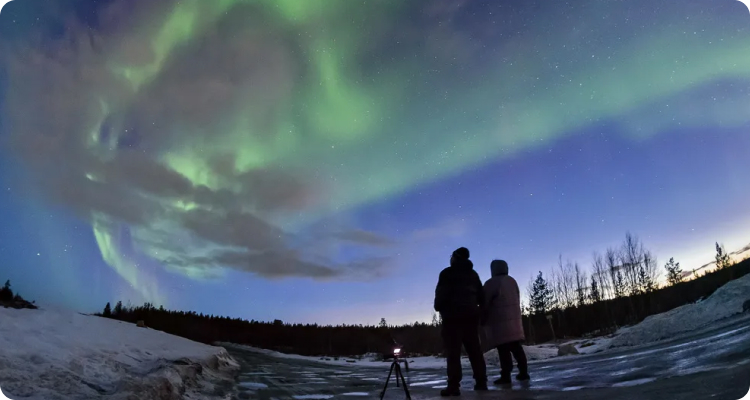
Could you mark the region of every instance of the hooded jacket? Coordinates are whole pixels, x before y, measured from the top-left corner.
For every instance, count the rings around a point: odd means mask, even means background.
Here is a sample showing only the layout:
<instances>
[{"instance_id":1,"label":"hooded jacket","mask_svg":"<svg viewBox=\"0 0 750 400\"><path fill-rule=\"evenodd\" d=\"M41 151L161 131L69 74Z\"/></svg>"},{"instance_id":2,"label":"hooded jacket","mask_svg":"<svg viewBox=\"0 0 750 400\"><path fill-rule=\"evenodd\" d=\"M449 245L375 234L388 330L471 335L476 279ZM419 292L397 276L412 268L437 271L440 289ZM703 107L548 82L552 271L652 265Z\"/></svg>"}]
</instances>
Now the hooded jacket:
<instances>
[{"instance_id":1,"label":"hooded jacket","mask_svg":"<svg viewBox=\"0 0 750 400\"><path fill-rule=\"evenodd\" d=\"M473 264L469 259L452 259L450 266L441 271L435 293L434 310L441 313L443 320L458 316L478 316L480 309L484 303L484 295L481 280L476 272L473 268Z\"/></svg>"},{"instance_id":2,"label":"hooded jacket","mask_svg":"<svg viewBox=\"0 0 750 400\"><path fill-rule=\"evenodd\" d=\"M485 338L489 347L495 347L502 344L524 340L525 338L522 321L522 317L520 305L520 293L516 280L507 274L507 264L494 262L491 266L492 277L484 285L484 294L485 300L483 325Z\"/></svg>"}]
</instances>

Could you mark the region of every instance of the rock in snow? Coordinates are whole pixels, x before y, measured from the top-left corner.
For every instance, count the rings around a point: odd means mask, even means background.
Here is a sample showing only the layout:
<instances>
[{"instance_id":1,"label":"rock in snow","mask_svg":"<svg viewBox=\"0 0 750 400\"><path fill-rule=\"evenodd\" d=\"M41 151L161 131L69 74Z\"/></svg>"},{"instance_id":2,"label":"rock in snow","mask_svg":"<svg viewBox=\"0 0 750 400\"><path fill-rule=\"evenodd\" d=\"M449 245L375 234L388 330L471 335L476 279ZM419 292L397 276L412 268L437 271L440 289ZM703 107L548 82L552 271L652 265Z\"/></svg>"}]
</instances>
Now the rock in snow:
<instances>
[{"instance_id":1,"label":"rock in snow","mask_svg":"<svg viewBox=\"0 0 750 400\"><path fill-rule=\"evenodd\" d=\"M110 399L218 399L229 398L239 366L222 347L209 346L151 329L138 328L133 324L68 311L0 309L0 388L7 397L14 398L55 400L60 399L87 399L103 397Z\"/></svg>"},{"instance_id":2,"label":"rock in snow","mask_svg":"<svg viewBox=\"0 0 750 400\"><path fill-rule=\"evenodd\" d=\"M574 355L580 354L575 345L571 344L563 344L558 347L558 351L557 355L559 356Z\"/></svg>"}]
</instances>

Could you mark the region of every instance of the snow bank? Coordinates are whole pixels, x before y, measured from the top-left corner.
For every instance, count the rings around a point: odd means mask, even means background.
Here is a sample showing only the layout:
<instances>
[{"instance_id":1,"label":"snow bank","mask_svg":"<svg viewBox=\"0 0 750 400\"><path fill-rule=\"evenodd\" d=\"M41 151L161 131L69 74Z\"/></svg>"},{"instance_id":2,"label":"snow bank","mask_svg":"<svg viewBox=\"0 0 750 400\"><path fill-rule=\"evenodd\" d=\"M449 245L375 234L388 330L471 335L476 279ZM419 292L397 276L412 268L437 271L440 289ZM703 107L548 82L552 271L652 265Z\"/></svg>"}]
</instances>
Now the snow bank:
<instances>
[{"instance_id":1,"label":"snow bank","mask_svg":"<svg viewBox=\"0 0 750 400\"><path fill-rule=\"evenodd\" d=\"M636 325L620 329L610 343L612 347L632 346L654 342L680 334L688 332L704 327L710 323L730 317L742 311L742 303L750 298L750 274L741 278L731 281L721 287L708 298L700 302L682 306L661 314L653 315Z\"/></svg>"},{"instance_id":2,"label":"snow bank","mask_svg":"<svg viewBox=\"0 0 750 400\"><path fill-rule=\"evenodd\" d=\"M541 361L556 357L558 353L557 346L553 345L537 345L533 346L523 346L528 361ZM495 366L499 365L499 357L496 350L490 350L484 354L487 365Z\"/></svg>"},{"instance_id":3,"label":"snow bank","mask_svg":"<svg viewBox=\"0 0 750 400\"><path fill-rule=\"evenodd\" d=\"M224 348L205 345L147 328L139 328L132 324L68 311L0 309L0 387L9 398L52 399L85 399L103 397L114 399L134 399L138 398L161 399L210 399L227 398L233 382L233 376L240 367L228 354Z\"/></svg>"}]
</instances>

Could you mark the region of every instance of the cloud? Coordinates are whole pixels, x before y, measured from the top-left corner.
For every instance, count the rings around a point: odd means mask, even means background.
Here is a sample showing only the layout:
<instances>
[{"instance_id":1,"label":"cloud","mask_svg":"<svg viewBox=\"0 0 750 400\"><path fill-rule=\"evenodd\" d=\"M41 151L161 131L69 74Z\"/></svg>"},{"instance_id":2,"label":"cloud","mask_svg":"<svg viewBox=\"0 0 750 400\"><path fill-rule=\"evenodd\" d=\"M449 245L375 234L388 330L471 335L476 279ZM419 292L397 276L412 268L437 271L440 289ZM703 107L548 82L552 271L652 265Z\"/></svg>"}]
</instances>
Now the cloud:
<instances>
[{"instance_id":1,"label":"cloud","mask_svg":"<svg viewBox=\"0 0 750 400\"><path fill-rule=\"evenodd\" d=\"M589 17L587 30L575 29L578 19L557 18L562 9L517 4L525 14L541 15L529 25L526 18L511 19L500 33L491 18L466 23L467 1L409 6L402 2L278 1L114 0L88 13L84 24L60 10L49 33L38 23L27 36L2 40L2 58L9 80L1 117L10 134L2 138L2 149L15 153L49 200L63 204L88 221L95 215L130 226L133 248L175 270L197 278L218 277L228 267L262 275L347 279L377 276L387 269L388 239L352 228L349 224L322 226L316 222L359 206L374 203L477 166L572 135L594 121L617 120L630 131L655 132L669 127L715 121L716 111L730 105L725 114L737 114L732 124L746 121L746 95L737 91L722 101L711 101L711 96L682 96L701 83L711 88L717 79L746 79L750 58L739 57L747 42L730 22L699 36L683 34L716 18L703 12L689 19L671 12L685 8L676 2L663 10L666 23L645 30L613 29L611 21ZM416 240L462 233L459 223L414 233ZM632 12L631 20L651 17L655 9L621 3L612 10ZM677 116L663 108L682 97L697 106ZM584 5L578 15L598 15L599 5ZM605 39L618 45L596 48ZM676 60L690 68L672 68Z\"/></svg>"},{"instance_id":2,"label":"cloud","mask_svg":"<svg viewBox=\"0 0 750 400\"><path fill-rule=\"evenodd\" d=\"M352 230L336 232L333 236L334 238L349 242L382 247L387 247L395 244L394 240L371 232L359 229L352 229Z\"/></svg>"},{"instance_id":3,"label":"cloud","mask_svg":"<svg viewBox=\"0 0 750 400\"><path fill-rule=\"evenodd\" d=\"M454 217L452 218L448 218L431 227L427 227L413 231L410 236L410 241L421 242L433 242L437 240L448 239L458 239L462 238L468 233L469 223L466 218L460 218Z\"/></svg>"},{"instance_id":4,"label":"cloud","mask_svg":"<svg viewBox=\"0 0 750 400\"><path fill-rule=\"evenodd\" d=\"M745 253L750 252L750 244L749 244L744 247L738 250L731 253L730 254L730 255L739 256L745 256L744 252Z\"/></svg>"},{"instance_id":5,"label":"cloud","mask_svg":"<svg viewBox=\"0 0 750 400\"><path fill-rule=\"evenodd\" d=\"M289 167L264 150L279 145L278 130L289 129L279 117L290 112L288 105L301 75L294 49L255 15L255 9L240 7L236 13L212 24L203 3L164 2L175 8L159 5L166 22L143 12L151 3L138 1L128 13L140 19L130 25L110 18L127 2L113 2L99 12L101 22L113 22L97 32L70 20L64 37L10 44L12 52L3 58L9 72L9 89L2 115L8 117L10 134L2 145L14 150L49 200L64 205L95 227L103 258L132 285L143 285L145 281L125 252L130 251L151 257L172 271L197 279L218 279L228 268L270 279L298 277L326 280L358 280L379 278L387 268L386 257L367 255L367 248L388 246L392 241L377 234L344 226L330 226L304 235L354 248L360 257L344 257L337 253L321 254L316 247L300 245L299 233L284 227L291 219L325 207L330 187L306 165ZM161 25L169 25L172 17L184 30L207 28L190 40L167 36L157 45ZM130 246L112 245L114 234L127 228ZM156 287L143 288L144 297L159 298Z\"/></svg>"}]
</instances>

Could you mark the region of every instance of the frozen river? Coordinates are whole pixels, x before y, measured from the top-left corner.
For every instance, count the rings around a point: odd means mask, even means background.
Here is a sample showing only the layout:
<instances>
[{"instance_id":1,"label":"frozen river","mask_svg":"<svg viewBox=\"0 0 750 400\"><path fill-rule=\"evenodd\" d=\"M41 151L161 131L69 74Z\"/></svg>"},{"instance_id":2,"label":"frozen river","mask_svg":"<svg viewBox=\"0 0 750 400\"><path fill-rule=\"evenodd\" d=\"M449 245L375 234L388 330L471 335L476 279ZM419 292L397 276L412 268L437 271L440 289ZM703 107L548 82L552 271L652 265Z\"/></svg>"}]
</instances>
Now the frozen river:
<instances>
[{"instance_id":1,"label":"frozen river","mask_svg":"<svg viewBox=\"0 0 750 400\"><path fill-rule=\"evenodd\" d=\"M465 369L462 398L547 399L569 398L574 392L577 399L609 399L651 398L660 400L693 399L737 400L744 397L750 387L750 317L744 316L683 337L651 345L582 356L572 356L531 363L530 370L532 381L524 385L515 382L512 388L493 388L487 393L472 393L471 370ZM336 399L377 398L387 377L389 363L383 363L382 368L356 366L332 366L313 362L283 359L229 347L229 351L242 363L242 373L239 380L241 399ZM411 368L407 376L413 399L437 398L438 392L446 384L444 368ZM386 395L388 399L405 398L403 390L396 388L393 380ZM487 366L492 381L500 374L496 366Z\"/></svg>"}]
</instances>

